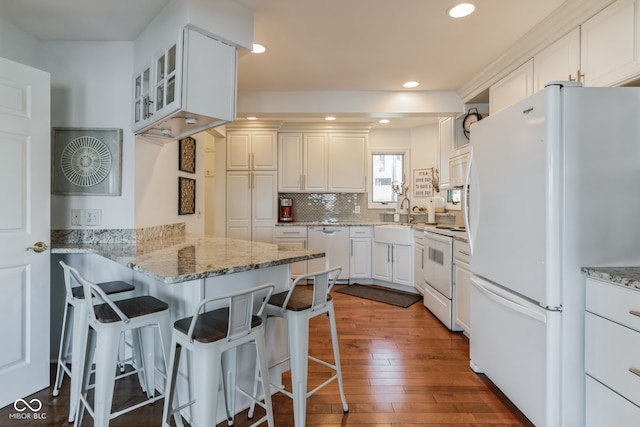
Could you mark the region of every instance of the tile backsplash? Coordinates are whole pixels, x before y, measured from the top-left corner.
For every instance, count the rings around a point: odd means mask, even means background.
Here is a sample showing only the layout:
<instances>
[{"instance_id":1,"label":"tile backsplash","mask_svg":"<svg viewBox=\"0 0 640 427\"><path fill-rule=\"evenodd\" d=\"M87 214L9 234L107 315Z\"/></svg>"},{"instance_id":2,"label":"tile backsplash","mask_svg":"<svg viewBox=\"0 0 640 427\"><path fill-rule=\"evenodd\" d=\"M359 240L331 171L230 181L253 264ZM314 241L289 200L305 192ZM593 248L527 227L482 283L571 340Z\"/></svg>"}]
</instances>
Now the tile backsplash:
<instances>
[{"instance_id":1,"label":"tile backsplash","mask_svg":"<svg viewBox=\"0 0 640 427\"><path fill-rule=\"evenodd\" d=\"M359 193L280 193L278 197L285 198L291 198L293 201L294 221L299 222L375 222L382 221L382 211L378 210L368 210L367 195ZM359 207L360 213L356 213L356 206Z\"/></svg>"}]
</instances>

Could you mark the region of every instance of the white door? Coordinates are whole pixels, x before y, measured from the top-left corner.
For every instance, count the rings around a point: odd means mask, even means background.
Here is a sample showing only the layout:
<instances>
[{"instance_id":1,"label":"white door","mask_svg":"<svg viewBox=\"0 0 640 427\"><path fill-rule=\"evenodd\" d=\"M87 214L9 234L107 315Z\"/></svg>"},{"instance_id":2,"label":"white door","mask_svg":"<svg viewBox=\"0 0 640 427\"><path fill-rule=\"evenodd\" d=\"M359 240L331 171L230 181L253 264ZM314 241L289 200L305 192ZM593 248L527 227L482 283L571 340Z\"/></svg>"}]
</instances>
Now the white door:
<instances>
[{"instance_id":1,"label":"white door","mask_svg":"<svg viewBox=\"0 0 640 427\"><path fill-rule=\"evenodd\" d=\"M3 346L0 356L0 408L49 386L50 260L49 251L39 252L26 249L39 242L49 245L50 221L50 74L4 59L0 57L0 201L0 312L0 342Z\"/></svg>"}]
</instances>

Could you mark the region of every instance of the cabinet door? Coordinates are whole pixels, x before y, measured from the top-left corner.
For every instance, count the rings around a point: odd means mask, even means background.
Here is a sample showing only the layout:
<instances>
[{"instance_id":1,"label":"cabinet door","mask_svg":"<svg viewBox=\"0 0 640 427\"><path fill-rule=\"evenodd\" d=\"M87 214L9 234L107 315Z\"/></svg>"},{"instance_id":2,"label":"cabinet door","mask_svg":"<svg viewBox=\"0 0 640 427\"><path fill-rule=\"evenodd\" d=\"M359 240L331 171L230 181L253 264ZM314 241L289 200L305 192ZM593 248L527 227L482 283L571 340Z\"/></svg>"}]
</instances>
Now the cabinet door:
<instances>
[{"instance_id":1,"label":"cabinet door","mask_svg":"<svg viewBox=\"0 0 640 427\"><path fill-rule=\"evenodd\" d=\"M328 135L323 133L315 134L310 134L304 133L303 163L303 187L306 192L327 192L328 149Z\"/></svg>"},{"instance_id":2,"label":"cabinet door","mask_svg":"<svg viewBox=\"0 0 640 427\"><path fill-rule=\"evenodd\" d=\"M252 133L251 144L251 168L254 170L277 170L277 133L273 131L257 131Z\"/></svg>"},{"instance_id":3,"label":"cabinet door","mask_svg":"<svg viewBox=\"0 0 640 427\"><path fill-rule=\"evenodd\" d=\"M277 198L277 179L275 171L257 171L251 172L252 178L251 186L252 202L252 229L251 240L269 243L274 243L275 225L277 221L277 208L276 204ZM232 199L235 196L231 194Z\"/></svg>"},{"instance_id":4,"label":"cabinet door","mask_svg":"<svg viewBox=\"0 0 640 427\"><path fill-rule=\"evenodd\" d=\"M454 288L454 296L453 300L455 317L455 323L458 325L469 335L471 334L470 319L470 313L471 305L470 301L471 285L471 273L468 265L457 260L455 261L454 278L455 283Z\"/></svg>"},{"instance_id":5,"label":"cabinet door","mask_svg":"<svg viewBox=\"0 0 640 427\"><path fill-rule=\"evenodd\" d=\"M152 110L151 87L151 67L150 65L134 75L133 114L133 130L135 131L145 126L149 122L153 112Z\"/></svg>"},{"instance_id":6,"label":"cabinet door","mask_svg":"<svg viewBox=\"0 0 640 427\"><path fill-rule=\"evenodd\" d=\"M365 155L367 143L367 135L361 134L355 134L351 135L347 134L341 135L337 134L330 136L329 153L329 191L336 192L365 192L366 181L365 164Z\"/></svg>"},{"instance_id":7,"label":"cabinet door","mask_svg":"<svg viewBox=\"0 0 640 427\"><path fill-rule=\"evenodd\" d=\"M439 142L440 162L439 183L441 187L446 188L449 184L449 157L454 139L455 130L454 128L455 120L451 117L447 117L439 119Z\"/></svg>"},{"instance_id":8,"label":"cabinet door","mask_svg":"<svg viewBox=\"0 0 640 427\"><path fill-rule=\"evenodd\" d=\"M302 137L302 133L281 133L278 137L278 188L280 192L300 192L302 189L302 152L303 148Z\"/></svg>"},{"instance_id":9,"label":"cabinet door","mask_svg":"<svg viewBox=\"0 0 640 427\"><path fill-rule=\"evenodd\" d=\"M532 94L533 92L533 58L526 62L489 88L490 114L493 114Z\"/></svg>"},{"instance_id":10,"label":"cabinet door","mask_svg":"<svg viewBox=\"0 0 640 427\"><path fill-rule=\"evenodd\" d=\"M251 139L251 133L248 131L231 131L226 134L227 142L227 170L250 170Z\"/></svg>"},{"instance_id":11,"label":"cabinet door","mask_svg":"<svg viewBox=\"0 0 640 427\"><path fill-rule=\"evenodd\" d=\"M371 238L350 238L350 278L371 278Z\"/></svg>"},{"instance_id":12,"label":"cabinet door","mask_svg":"<svg viewBox=\"0 0 640 427\"><path fill-rule=\"evenodd\" d=\"M566 80L573 81L577 80L580 67L580 29L576 28L568 34L558 40L534 56L534 92L541 90L548 82L553 81Z\"/></svg>"},{"instance_id":13,"label":"cabinet door","mask_svg":"<svg viewBox=\"0 0 640 427\"><path fill-rule=\"evenodd\" d=\"M622 82L639 73L640 69L639 53L640 49L640 34L637 29L639 20L638 0L620 0L615 2L584 23L581 32L581 62L585 86L611 86Z\"/></svg>"},{"instance_id":14,"label":"cabinet door","mask_svg":"<svg viewBox=\"0 0 640 427\"><path fill-rule=\"evenodd\" d=\"M181 82L181 77L180 72L183 66L178 62L182 60L181 43L173 43L154 57L154 82L153 87L154 93L153 97L155 114L155 120L165 117L169 114L177 109L181 106L180 88Z\"/></svg>"},{"instance_id":15,"label":"cabinet door","mask_svg":"<svg viewBox=\"0 0 640 427\"><path fill-rule=\"evenodd\" d=\"M376 279L387 281L391 281L391 245L373 241L372 272L372 277Z\"/></svg>"},{"instance_id":16,"label":"cabinet door","mask_svg":"<svg viewBox=\"0 0 640 427\"><path fill-rule=\"evenodd\" d=\"M401 284L413 287L413 251L411 245L393 245L393 283Z\"/></svg>"},{"instance_id":17,"label":"cabinet door","mask_svg":"<svg viewBox=\"0 0 640 427\"><path fill-rule=\"evenodd\" d=\"M227 237L245 240L251 240L251 199L250 176L250 172L227 172L227 179L226 189L227 199L226 210L227 220Z\"/></svg>"}]
</instances>

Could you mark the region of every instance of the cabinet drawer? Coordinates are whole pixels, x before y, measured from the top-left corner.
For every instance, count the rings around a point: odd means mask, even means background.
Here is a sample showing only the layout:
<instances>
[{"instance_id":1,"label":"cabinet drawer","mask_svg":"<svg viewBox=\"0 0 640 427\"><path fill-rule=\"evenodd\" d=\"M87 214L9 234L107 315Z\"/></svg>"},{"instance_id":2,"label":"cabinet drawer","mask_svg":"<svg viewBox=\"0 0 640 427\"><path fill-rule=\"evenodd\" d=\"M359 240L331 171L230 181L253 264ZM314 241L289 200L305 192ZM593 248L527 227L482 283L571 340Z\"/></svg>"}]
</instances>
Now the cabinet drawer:
<instances>
[{"instance_id":1,"label":"cabinet drawer","mask_svg":"<svg viewBox=\"0 0 640 427\"><path fill-rule=\"evenodd\" d=\"M640 333L615 323L591 313L587 312L585 316L585 369L588 374L639 406L640 404ZM638 374L634 374L630 369L637 370Z\"/></svg>"},{"instance_id":2,"label":"cabinet drawer","mask_svg":"<svg viewBox=\"0 0 640 427\"><path fill-rule=\"evenodd\" d=\"M640 408L622 397L597 381L587 375L586 378L586 427L593 427L624 426L636 426L640 417Z\"/></svg>"},{"instance_id":3,"label":"cabinet drawer","mask_svg":"<svg viewBox=\"0 0 640 427\"><path fill-rule=\"evenodd\" d=\"M586 310L638 331L640 331L640 291L594 279L588 278L586 282Z\"/></svg>"},{"instance_id":4,"label":"cabinet drawer","mask_svg":"<svg viewBox=\"0 0 640 427\"><path fill-rule=\"evenodd\" d=\"M307 238L307 226L280 226L275 228L275 238Z\"/></svg>"},{"instance_id":5,"label":"cabinet drawer","mask_svg":"<svg viewBox=\"0 0 640 427\"><path fill-rule=\"evenodd\" d=\"M459 260L467 264L470 264L471 255L470 254L470 248L469 243L454 238L453 245L453 254L455 261Z\"/></svg>"},{"instance_id":6,"label":"cabinet drawer","mask_svg":"<svg viewBox=\"0 0 640 427\"><path fill-rule=\"evenodd\" d=\"M373 234L372 227L368 226L350 226L349 229L350 237L353 238L361 237L365 238L369 238L373 237Z\"/></svg>"}]
</instances>

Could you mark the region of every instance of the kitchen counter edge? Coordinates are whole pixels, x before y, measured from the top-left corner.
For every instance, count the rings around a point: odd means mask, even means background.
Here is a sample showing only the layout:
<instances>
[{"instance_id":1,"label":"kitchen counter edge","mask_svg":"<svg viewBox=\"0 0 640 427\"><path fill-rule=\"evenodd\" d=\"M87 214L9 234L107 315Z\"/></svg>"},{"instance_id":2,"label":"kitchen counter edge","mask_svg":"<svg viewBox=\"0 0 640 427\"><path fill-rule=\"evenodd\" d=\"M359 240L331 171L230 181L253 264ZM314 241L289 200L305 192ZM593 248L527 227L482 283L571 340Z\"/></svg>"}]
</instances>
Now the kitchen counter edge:
<instances>
[{"instance_id":1,"label":"kitchen counter edge","mask_svg":"<svg viewBox=\"0 0 640 427\"><path fill-rule=\"evenodd\" d=\"M627 287L635 289L640 291L640 267L583 267L582 270L586 275L588 277L608 281Z\"/></svg>"}]
</instances>

